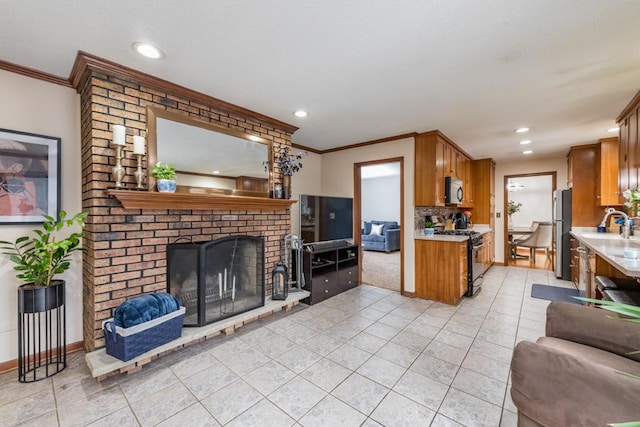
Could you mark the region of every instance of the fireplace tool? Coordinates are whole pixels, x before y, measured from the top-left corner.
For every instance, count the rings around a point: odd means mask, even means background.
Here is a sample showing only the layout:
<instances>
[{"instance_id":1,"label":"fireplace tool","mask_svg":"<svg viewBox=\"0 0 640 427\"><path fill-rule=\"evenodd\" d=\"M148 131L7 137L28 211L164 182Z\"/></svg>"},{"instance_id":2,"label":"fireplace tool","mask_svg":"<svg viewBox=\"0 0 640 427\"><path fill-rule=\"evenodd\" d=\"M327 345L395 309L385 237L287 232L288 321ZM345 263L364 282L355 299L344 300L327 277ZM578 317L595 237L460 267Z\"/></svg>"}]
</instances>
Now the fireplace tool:
<instances>
[{"instance_id":1,"label":"fireplace tool","mask_svg":"<svg viewBox=\"0 0 640 427\"><path fill-rule=\"evenodd\" d=\"M302 269L302 259L303 241L297 234L289 234L285 236L283 248L284 252L284 263L287 267L291 267L291 260L295 255L295 279L289 280L289 285L291 286L295 285L296 291L301 291L305 284L304 275ZM289 270L293 273L293 269Z\"/></svg>"}]
</instances>

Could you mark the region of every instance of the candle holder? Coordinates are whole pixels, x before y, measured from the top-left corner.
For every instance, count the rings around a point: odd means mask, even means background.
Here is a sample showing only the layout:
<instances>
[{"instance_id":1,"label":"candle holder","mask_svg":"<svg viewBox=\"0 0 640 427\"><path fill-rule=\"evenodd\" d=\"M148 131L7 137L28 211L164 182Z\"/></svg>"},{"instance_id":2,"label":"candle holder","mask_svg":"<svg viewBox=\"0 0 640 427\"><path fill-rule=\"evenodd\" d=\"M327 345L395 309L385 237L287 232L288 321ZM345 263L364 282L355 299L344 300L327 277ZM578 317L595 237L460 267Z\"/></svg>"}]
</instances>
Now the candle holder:
<instances>
[{"instance_id":1,"label":"candle holder","mask_svg":"<svg viewBox=\"0 0 640 427\"><path fill-rule=\"evenodd\" d=\"M116 145L116 164L112 169L116 190L124 187L122 180L125 174L125 170L122 165L123 153L123 146L119 145Z\"/></svg>"},{"instance_id":2,"label":"candle holder","mask_svg":"<svg viewBox=\"0 0 640 427\"><path fill-rule=\"evenodd\" d=\"M144 174L142 170L142 159L144 156L144 154L136 154L137 158L137 168L135 172L135 176L137 184L137 189L144 189L143 182L144 178Z\"/></svg>"}]
</instances>

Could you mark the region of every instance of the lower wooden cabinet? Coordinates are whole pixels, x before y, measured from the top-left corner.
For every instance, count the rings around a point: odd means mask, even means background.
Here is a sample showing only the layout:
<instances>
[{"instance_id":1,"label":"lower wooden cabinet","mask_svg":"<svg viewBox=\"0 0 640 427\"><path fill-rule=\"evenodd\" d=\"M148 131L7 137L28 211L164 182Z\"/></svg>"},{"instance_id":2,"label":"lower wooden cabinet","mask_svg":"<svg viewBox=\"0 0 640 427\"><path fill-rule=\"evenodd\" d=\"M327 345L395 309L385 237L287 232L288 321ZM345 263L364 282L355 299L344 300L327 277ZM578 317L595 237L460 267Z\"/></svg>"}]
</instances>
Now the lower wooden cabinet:
<instances>
[{"instance_id":1,"label":"lower wooden cabinet","mask_svg":"<svg viewBox=\"0 0 640 427\"><path fill-rule=\"evenodd\" d=\"M467 291L468 287L467 275L468 269L467 241L457 242L415 239L416 296L449 304L456 304Z\"/></svg>"}]
</instances>

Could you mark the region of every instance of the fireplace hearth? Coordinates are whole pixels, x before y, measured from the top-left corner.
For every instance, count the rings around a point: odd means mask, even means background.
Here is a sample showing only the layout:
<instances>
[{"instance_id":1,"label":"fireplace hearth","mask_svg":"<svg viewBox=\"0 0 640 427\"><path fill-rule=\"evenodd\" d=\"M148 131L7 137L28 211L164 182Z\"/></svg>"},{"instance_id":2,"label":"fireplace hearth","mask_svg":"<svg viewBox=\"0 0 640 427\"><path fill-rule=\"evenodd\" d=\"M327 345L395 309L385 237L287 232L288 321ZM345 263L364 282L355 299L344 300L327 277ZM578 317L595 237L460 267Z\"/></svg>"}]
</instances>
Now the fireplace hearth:
<instances>
[{"instance_id":1,"label":"fireplace hearth","mask_svg":"<svg viewBox=\"0 0 640 427\"><path fill-rule=\"evenodd\" d=\"M265 279L265 259L264 240L260 237L237 235L200 243L176 243L167 245L167 291L181 300L182 305L186 307L184 326L203 326L231 316L263 306L265 301L264 283Z\"/></svg>"}]
</instances>

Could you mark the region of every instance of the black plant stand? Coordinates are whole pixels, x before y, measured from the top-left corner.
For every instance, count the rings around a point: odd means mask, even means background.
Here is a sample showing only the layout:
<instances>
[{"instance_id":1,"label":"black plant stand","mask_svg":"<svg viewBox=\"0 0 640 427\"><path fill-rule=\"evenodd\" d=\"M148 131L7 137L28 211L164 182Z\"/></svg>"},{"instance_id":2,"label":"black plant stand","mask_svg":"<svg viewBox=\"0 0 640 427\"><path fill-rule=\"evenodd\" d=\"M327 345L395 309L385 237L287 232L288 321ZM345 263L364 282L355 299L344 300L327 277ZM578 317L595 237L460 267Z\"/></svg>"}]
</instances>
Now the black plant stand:
<instances>
[{"instance_id":1,"label":"black plant stand","mask_svg":"<svg viewBox=\"0 0 640 427\"><path fill-rule=\"evenodd\" d=\"M65 369L67 364L66 353L65 281L54 281L47 287L37 287L29 284L20 286L18 290L18 370L20 382L35 382L52 376Z\"/></svg>"}]
</instances>

